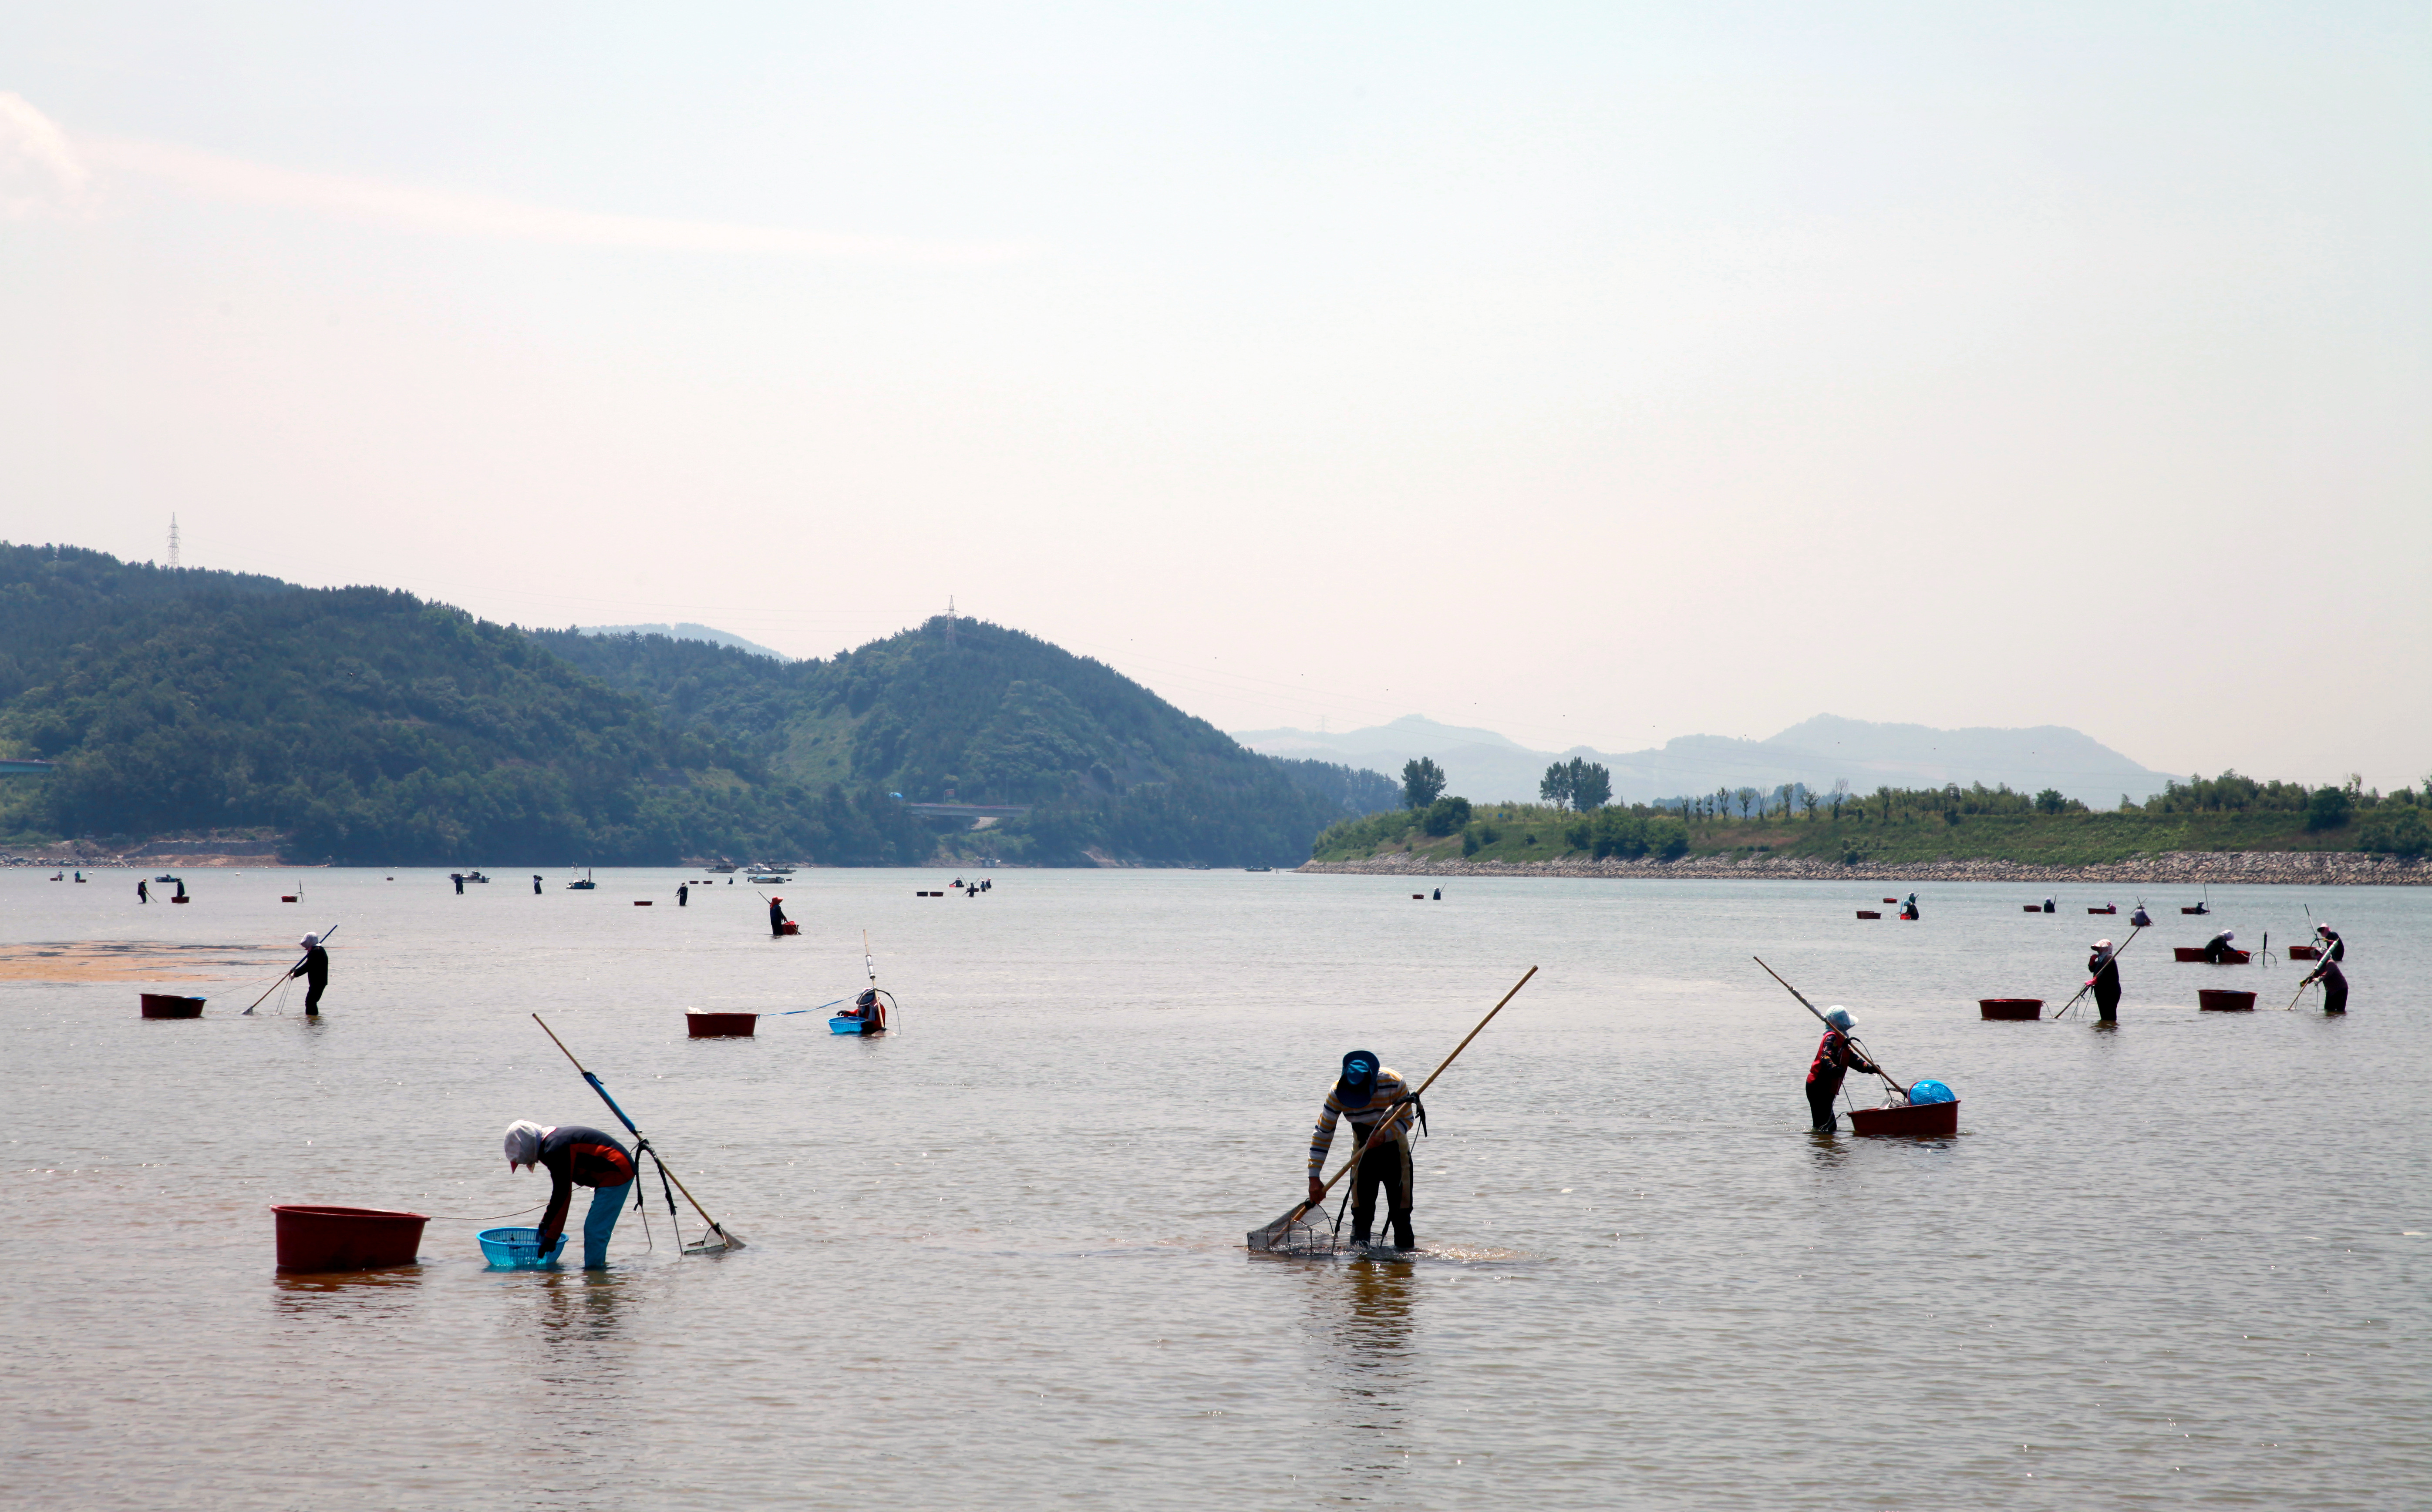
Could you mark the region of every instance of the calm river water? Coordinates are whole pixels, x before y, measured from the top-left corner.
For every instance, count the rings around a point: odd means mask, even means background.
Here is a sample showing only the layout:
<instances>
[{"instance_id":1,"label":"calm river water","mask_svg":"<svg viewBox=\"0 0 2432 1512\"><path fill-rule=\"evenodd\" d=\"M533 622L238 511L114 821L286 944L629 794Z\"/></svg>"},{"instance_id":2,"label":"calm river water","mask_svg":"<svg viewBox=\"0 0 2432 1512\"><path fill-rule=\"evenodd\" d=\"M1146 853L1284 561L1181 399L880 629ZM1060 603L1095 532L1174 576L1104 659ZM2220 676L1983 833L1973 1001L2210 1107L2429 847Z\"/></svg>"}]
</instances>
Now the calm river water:
<instances>
[{"instance_id":1,"label":"calm river water","mask_svg":"<svg viewBox=\"0 0 2432 1512\"><path fill-rule=\"evenodd\" d=\"M65 1507L913 1506L2392 1507L2432 1505L2432 889L2214 889L2208 920L2151 894L2163 923L2128 951L2122 1026L1981 1022L1976 997L2069 995L2091 938L2128 932L2065 888L2058 916L2023 916L2029 886L1930 887L1921 923L1855 921L1882 884L1455 881L1424 903L1394 879L1172 872L1005 874L978 899L915 898L948 873L806 872L781 889L802 935L774 942L751 885L718 883L672 907L677 872L603 871L597 892L532 894L528 871L455 896L438 873L339 871L289 874L194 871L191 906L137 906L128 871L81 886L0 873L0 942L22 969L29 941L206 946L203 1020L141 1021L135 982L0 982L9 1171L0 1232L0 1483L14 1504ZM510 1119L609 1124L606 1112L532 1023L543 1013L750 1249L684 1259L628 1213L607 1274L488 1272L474 1231L547 1195L545 1177L508 1174L498 1142ZM1302 1261L1245 1255L1241 1235L1294 1201L1309 1126L1344 1050L1363 1045L1417 1080L1532 963L1541 973L1427 1098L1414 1262ZM1810 1135L1799 1084L1818 1029L1750 958L1759 953L1822 1004L1845 1003L1894 1074L1944 1079L1964 1100L1958 1139L1926 1144ZM418 1268L348 1279L275 1273L271 1202L409 1207L431 1215ZM2281 1012L2304 966L2175 966L2168 949L2232 925L2244 942L2301 938L2310 908L2347 935L2353 1013ZM762 1020L756 1039L688 1041L682 1010L807 1008L859 986L863 929L906 1014L902 1033L833 1038L819 1013ZM339 924L325 1021L239 1011L303 930ZM2267 1012L2199 1014L2199 985L2255 987Z\"/></svg>"}]
</instances>

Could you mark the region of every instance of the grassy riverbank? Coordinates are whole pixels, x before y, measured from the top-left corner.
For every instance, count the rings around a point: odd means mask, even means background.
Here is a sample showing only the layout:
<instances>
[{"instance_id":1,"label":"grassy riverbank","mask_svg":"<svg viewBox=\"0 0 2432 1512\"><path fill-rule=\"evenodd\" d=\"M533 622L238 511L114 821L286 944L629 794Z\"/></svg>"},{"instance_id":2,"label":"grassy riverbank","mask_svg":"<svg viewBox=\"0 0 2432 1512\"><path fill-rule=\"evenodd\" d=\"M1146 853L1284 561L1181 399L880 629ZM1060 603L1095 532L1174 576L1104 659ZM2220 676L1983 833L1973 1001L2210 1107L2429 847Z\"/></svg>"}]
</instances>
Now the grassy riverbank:
<instances>
[{"instance_id":1,"label":"grassy riverbank","mask_svg":"<svg viewBox=\"0 0 2432 1512\"><path fill-rule=\"evenodd\" d=\"M1729 859L1761 856L1865 866L1983 860L2058 866L2103 865L2178 852L2353 851L2358 847L2356 825L2308 832L2302 812L1964 815L1953 824L1938 814L1899 816L1890 820L1818 817L1697 820L1636 815L1649 853L1661 857L1668 832L1681 857ZM1415 812L1382 815L1335 828L1320 837L1310 859L1319 862L1354 862L1406 852L1415 860L1527 863L1596 860L1597 817L1531 804L1478 806L1467 824L1431 836ZM1628 830L1630 820L1607 820L1605 834Z\"/></svg>"}]
</instances>

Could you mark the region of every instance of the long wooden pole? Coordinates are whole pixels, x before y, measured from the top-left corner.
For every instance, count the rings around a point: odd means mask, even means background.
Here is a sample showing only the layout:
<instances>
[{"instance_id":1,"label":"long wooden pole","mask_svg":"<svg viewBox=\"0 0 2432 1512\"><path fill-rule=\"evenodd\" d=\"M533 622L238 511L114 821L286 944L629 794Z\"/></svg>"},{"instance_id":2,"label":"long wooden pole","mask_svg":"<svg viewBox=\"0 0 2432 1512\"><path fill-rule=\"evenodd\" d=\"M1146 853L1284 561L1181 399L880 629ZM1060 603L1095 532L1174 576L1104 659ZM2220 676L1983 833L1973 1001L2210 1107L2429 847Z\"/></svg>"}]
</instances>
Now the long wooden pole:
<instances>
[{"instance_id":1,"label":"long wooden pole","mask_svg":"<svg viewBox=\"0 0 2432 1512\"><path fill-rule=\"evenodd\" d=\"M1416 1101L1540 968L1533 965L1419 1087L1388 1105L1370 1135L1334 1174L1322 1184L1317 1198L1304 1201L1270 1228L1295 1222L1311 1208L1320 1205L1334 1184L1358 1167L1369 1150L1384 1137L1398 1117L1397 1110L1408 1103Z\"/></svg>"},{"instance_id":2,"label":"long wooden pole","mask_svg":"<svg viewBox=\"0 0 2432 1512\"><path fill-rule=\"evenodd\" d=\"M647 1137L608 1093L596 1075L588 1071L539 1016L535 1012L532 1016L584 1079L599 1094L637 1141L646 1141ZM667 1168L661 1156L659 1167L700 1215L709 1229L729 1244L740 1247L740 1240L732 1235L707 1213L676 1175ZM636 1179L641 1174L636 1164Z\"/></svg>"},{"instance_id":3,"label":"long wooden pole","mask_svg":"<svg viewBox=\"0 0 2432 1512\"><path fill-rule=\"evenodd\" d=\"M1862 1042L1847 1031L1832 1024L1829 1018L1792 985L1759 958L1751 956L1759 965L1830 1030L1841 1034L1874 1065L1876 1074L1906 1097L1909 1089L1882 1069L1875 1057L1866 1051Z\"/></svg>"}]
</instances>

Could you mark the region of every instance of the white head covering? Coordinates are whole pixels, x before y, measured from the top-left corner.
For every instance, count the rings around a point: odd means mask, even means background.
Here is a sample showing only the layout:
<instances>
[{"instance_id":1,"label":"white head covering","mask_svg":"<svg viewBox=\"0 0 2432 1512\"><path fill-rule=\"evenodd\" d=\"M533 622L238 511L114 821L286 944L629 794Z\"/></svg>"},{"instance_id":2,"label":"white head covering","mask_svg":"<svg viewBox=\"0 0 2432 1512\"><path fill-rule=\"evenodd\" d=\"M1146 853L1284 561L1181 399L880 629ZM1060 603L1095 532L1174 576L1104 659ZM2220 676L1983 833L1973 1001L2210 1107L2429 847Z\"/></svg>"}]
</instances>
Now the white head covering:
<instances>
[{"instance_id":1,"label":"white head covering","mask_svg":"<svg viewBox=\"0 0 2432 1512\"><path fill-rule=\"evenodd\" d=\"M504 1150L512 1170L527 1165L537 1166L541 1142L554 1130L528 1120L518 1120L509 1125L504 1137Z\"/></svg>"},{"instance_id":2,"label":"white head covering","mask_svg":"<svg viewBox=\"0 0 2432 1512\"><path fill-rule=\"evenodd\" d=\"M2225 941L2235 939L2235 930L2224 930L2221 937Z\"/></svg>"},{"instance_id":3,"label":"white head covering","mask_svg":"<svg viewBox=\"0 0 2432 1512\"><path fill-rule=\"evenodd\" d=\"M2103 939L2093 943L2092 949L2096 951L2105 954L2110 953L2114 948L2113 942L2108 939Z\"/></svg>"},{"instance_id":4,"label":"white head covering","mask_svg":"<svg viewBox=\"0 0 2432 1512\"><path fill-rule=\"evenodd\" d=\"M1825 1016L1828 1023L1832 1027L1846 1033L1854 1028L1854 1018L1845 1007L1836 1004Z\"/></svg>"},{"instance_id":5,"label":"white head covering","mask_svg":"<svg viewBox=\"0 0 2432 1512\"><path fill-rule=\"evenodd\" d=\"M319 938L317 934L308 932L299 939L299 948L310 949L317 946Z\"/></svg>"}]
</instances>

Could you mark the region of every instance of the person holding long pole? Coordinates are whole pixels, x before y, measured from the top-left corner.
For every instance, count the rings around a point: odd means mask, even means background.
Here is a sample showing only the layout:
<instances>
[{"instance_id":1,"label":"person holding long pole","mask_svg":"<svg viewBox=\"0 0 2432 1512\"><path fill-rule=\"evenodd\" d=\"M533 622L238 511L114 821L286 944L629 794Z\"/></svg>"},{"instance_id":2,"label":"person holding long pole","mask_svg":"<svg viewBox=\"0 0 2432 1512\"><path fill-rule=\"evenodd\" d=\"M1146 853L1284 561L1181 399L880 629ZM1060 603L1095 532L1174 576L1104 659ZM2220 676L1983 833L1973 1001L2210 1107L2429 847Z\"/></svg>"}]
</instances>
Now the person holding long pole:
<instances>
[{"instance_id":1,"label":"person holding long pole","mask_svg":"<svg viewBox=\"0 0 2432 1512\"><path fill-rule=\"evenodd\" d=\"M1373 1233L1376 1194L1381 1185L1388 1200L1388 1218L1396 1249L1415 1249L1412 1223L1413 1164L1410 1131L1420 1107L1400 1074L1384 1066L1374 1051L1355 1050L1344 1056L1338 1083L1326 1099L1309 1146L1308 1179L1310 1204L1323 1201L1325 1187L1321 1174L1340 1119L1347 1117L1360 1141L1358 1167L1352 1177L1354 1246L1367 1245Z\"/></svg>"},{"instance_id":2,"label":"person holding long pole","mask_svg":"<svg viewBox=\"0 0 2432 1512\"><path fill-rule=\"evenodd\" d=\"M611 1135L587 1126L546 1127L528 1120L516 1120L505 1131L504 1149L512 1172L528 1166L548 1169L553 1183L549 1202L538 1230L538 1245L545 1255L563 1233L569 1214L572 1189L577 1184L594 1188L583 1229L584 1269L605 1268L607 1248L637 1168L632 1152Z\"/></svg>"},{"instance_id":3,"label":"person holding long pole","mask_svg":"<svg viewBox=\"0 0 2432 1512\"><path fill-rule=\"evenodd\" d=\"M2116 1023L2118 1008L2122 995L2117 954L2112 941L2106 938L2094 942L2086 969L2092 975L2089 983L2097 1007L2099 1023Z\"/></svg>"},{"instance_id":4,"label":"person holding long pole","mask_svg":"<svg viewBox=\"0 0 2432 1512\"><path fill-rule=\"evenodd\" d=\"M329 959L318 934L307 933L298 942L306 954L287 975L291 978L302 978L307 981L308 990L303 1011L307 1016L318 1016L318 1004L329 983Z\"/></svg>"},{"instance_id":5,"label":"person holding long pole","mask_svg":"<svg viewBox=\"0 0 2432 1512\"><path fill-rule=\"evenodd\" d=\"M1810 1106L1814 1132L1837 1133L1836 1099L1848 1071L1852 1068L1879 1076L1883 1073L1852 1043L1849 1033L1855 1028L1854 1018L1846 1008L1836 1004L1823 1016L1827 1027L1806 1077L1806 1094Z\"/></svg>"}]
</instances>

